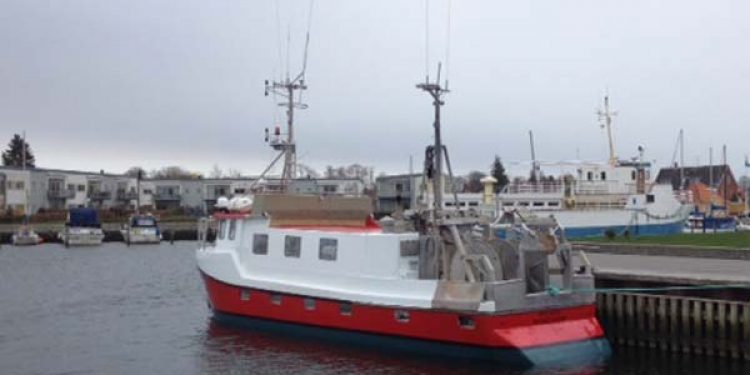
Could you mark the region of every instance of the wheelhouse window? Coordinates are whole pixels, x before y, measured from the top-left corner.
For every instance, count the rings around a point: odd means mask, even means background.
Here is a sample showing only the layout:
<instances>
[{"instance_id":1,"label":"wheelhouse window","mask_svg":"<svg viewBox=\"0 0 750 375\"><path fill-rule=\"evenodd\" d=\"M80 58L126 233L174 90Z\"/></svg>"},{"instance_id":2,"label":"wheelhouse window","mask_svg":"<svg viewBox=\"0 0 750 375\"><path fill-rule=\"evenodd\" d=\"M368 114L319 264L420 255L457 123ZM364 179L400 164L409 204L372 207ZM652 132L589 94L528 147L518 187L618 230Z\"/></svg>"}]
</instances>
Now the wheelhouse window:
<instances>
[{"instance_id":1,"label":"wheelhouse window","mask_svg":"<svg viewBox=\"0 0 750 375\"><path fill-rule=\"evenodd\" d=\"M284 255L287 257L299 258L301 251L301 237L288 235L285 238L285 244Z\"/></svg>"},{"instance_id":2,"label":"wheelhouse window","mask_svg":"<svg viewBox=\"0 0 750 375\"><path fill-rule=\"evenodd\" d=\"M228 238L230 240L234 240L236 235L236 232L237 220L231 220L229 221Z\"/></svg>"},{"instance_id":3,"label":"wheelhouse window","mask_svg":"<svg viewBox=\"0 0 750 375\"><path fill-rule=\"evenodd\" d=\"M325 238L321 238L319 245L319 260L334 261L337 259L337 239Z\"/></svg>"},{"instance_id":4,"label":"wheelhouse window","mask_svg":"<svg viewBox=\"0 0 750 375\"><path fill-rule=\"evenodd\" d=\"M253 235L253 253L260 255L266 255L268 252L268 234L259 234L257 233Z\"/></svg>"}]
</instances>

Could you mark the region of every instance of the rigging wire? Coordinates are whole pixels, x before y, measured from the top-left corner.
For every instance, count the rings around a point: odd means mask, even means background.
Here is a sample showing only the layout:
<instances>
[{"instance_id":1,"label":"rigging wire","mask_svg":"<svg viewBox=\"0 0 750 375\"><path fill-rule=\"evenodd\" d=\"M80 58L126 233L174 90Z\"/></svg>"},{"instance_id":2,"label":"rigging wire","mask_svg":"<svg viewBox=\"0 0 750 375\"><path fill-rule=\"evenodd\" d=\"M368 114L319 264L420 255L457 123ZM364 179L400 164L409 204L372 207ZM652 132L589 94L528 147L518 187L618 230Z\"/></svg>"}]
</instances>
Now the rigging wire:
<instances>
[{"instance_id":1,"label":"rigging wire","mask_svg":"<svg viewBox=\"0 0 750 375\"><path fill-rule=\"evenodd\" d=\"M429 82L429 0L425 0L425 82Z\"/></svg>"},{"instance_id":2,"label":"rigging wire","mask_svg":"<svg viewBox=\"0 0 750 375\"><path fill-rule=\"evenodd\" d=\"M451 27L451 0L447 0L447 10L446 33L446 40L445 63L445 89L448 90L449 74L450 49L450 45L451 37L450 39Z\"/></svg>"},{"instance_id":3,"label":"rigging wire","mask_svg":"<svg viewBox=\"0 0 750 375\"><path fill-rule=\"evenodd\" d=\"M299 76L299 78L304 84L306 71L308 55L308 50L310 38L310 34L311 24L314 2L314 0L310 0L309 3L307 26L305 45L304 51L303 60L302 70ZM298 100L299 103L302 103L303 91L305 90L300 90Z\"/></svg>"},{"instance_id":4,"label":"rigging wire","mask_svg":"<svg viewBox=\"0 0 750 375\"><path fill-rule=\"evenodd\" d=\"M275 3L276 28L277 49L278 57L277 55L278 61L277 61L279 70L280 68L280 73L283 72L283 58L282 47L281 26L279 4L279 0L276 0ZM275 78L275 73L271 76ZM280 76L281 79L281 73Z\"/></svg>"}]
</instances>

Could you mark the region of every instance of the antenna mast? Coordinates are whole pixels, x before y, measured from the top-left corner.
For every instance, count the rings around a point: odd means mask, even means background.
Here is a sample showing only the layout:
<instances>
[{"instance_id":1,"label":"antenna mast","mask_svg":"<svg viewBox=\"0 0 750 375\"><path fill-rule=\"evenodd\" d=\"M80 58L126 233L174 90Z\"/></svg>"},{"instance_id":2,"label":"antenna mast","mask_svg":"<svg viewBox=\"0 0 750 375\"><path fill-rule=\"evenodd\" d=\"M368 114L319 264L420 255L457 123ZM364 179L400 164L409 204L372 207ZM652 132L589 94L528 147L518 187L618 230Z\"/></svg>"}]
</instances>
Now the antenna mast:
<instances>
[{"instance_id":1,"label":"antenna mast","mask_svg":"<svg viewBox=\"0 0 750 375\"><path fill-rule=\"evenodd\" d=\"M617 115L617 111L610 111L609 104L609 97L607 93L604 98L604 109L597 111L602 128L606 128L608 140L609 148L609 163L613 166L617 164L617 158L615 154L614 144L612 131L611 127L612 123L612 118Z\"/></svg>"},{"instance_id":2,"label":"antenna mast","mask_svg":"<svg viewBox=\"0 0 750 375\"><path fill-rule=\"evenodd\" d=\"M266 171L270 169L283 154L284 158L284 164L281 177L281 182L282 190L286 190L291 179L297 176L297 164L296 145L294 137L294 109L306 109L307 105L301 102L302 96L302 91L307 89L305 82L305 77L307 62L308 50L310 35L310 23L313 3L311 0L308 16L308 27L306 35L305 45L302 68L299 74L293 79L290 78L288 71L289 63L287 62L287 74L286 78L280 81L265 81L265 95L267 96L271 93L287 98L287 102L283 103L278 103L279 106L286 107L287 121L287 125L286 140L282 139L282 134L278 126L274 132L274 138L269 140L268 128L266 130L266 140L274 150L280 151L281 154L274 160ZM295 101L295 91L299 91L299 100ZM287 53L287 61L289 60L289 53ZM266 172L264 172L259 179L260 180ZM289 35L287 42L289 44Z\"/></svg>"},{"instance_id":3,"label":"antenna mast","mask_svg":"<svg viewBox=\"0 0 750 375\"><path fill-rule=\"evenodd\" d=\"M417 84L416 88L420 89L430 94L433 99L434 113L434 142L432 155L434 159L433 183L434 197L433 208L435 215L435 219L440 218L440 214L443 204L443 190L442 167L442 160L443 146L441 138L440 111L441 106L445 104L443 100L443 96L450 91L440 85L440 77L441 63L438 64L437 78L434 84L427 81L425 83ZM431 161L425 160L429 163Z\"/></svg>"}]
</instances>

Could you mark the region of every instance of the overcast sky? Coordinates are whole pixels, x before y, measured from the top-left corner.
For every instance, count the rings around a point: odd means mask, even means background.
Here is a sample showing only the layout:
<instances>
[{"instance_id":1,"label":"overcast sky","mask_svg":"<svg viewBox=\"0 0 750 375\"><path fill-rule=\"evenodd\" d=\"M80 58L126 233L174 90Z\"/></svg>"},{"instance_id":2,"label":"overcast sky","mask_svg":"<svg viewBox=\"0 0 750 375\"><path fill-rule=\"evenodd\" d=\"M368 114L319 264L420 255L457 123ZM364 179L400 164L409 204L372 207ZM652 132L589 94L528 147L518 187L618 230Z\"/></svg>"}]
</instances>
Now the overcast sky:
<instances>
[{"instance_id":1,"label":"overcast sky","mask_svg":"<svg viewBox=\"0 0 750 375\"><path fill-rule=\"evenodd\" d=\"M529 159L528 130L534 130L538 158L547 161L575 159L606 160L606 141L595 114L606 90L618 114L614 128L619 156L635 156L638 143L646 146L646 157L660 165L670 164L680 127L685 130L686 163L707 163L713 145L715 162L720 162L722 145L727 144L730 164L742 175L744 154L750 153L750 47L750 1L603 1L459 1L451 3L449 34L447 1L429 2L429 64L434 77L437 61L447 62L451 93L446 98L443 127L454 168L461 174L474 169L487 170L495 153L509 164ZM292 75L300 69L309 4L305 1L1 0L0 5L0 143L4 146L13 134L25 130L40 167L121 172L134 164L150 169L172 164L207 173L213 164L257 175L274 155L263 140L263 129L285 120L272 97L264 97L263 80L285 75L288 49ZM424 146L431 142L432 100L413 86L425 77L425 1L348 1L316 0L313 6L305 99L310 108L296 114L299 161L317 168L358 162L376 167L376 172L408 172L409 155L414 155L416 166L421 166ZM447 34L451 52L446 56Z\"/></svg>"}]
</instances>

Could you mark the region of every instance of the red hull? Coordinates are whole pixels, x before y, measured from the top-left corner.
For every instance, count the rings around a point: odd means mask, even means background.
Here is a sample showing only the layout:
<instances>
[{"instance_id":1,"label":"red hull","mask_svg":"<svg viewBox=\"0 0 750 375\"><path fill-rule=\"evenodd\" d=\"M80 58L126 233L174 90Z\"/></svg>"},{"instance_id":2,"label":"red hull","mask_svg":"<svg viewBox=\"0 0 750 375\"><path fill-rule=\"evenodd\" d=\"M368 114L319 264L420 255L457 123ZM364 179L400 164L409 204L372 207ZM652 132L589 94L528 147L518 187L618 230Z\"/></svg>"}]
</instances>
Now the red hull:
<instances>
[{"instance_id":1,"label":"red hull","mask_svg":"<svg viewBox=\"0 0 750 375\"><path fill-rule=\"evenodd\" d=\"M213 309L223 313L328 328L466 345L494 348L523 349L599 339L605 335L595 315L595 306L591 305L508 315L477 314L467 315L446 311L418 309L404 309L358 304L351 305L351 314L342 314L342 301L307 298L303 296L276 293L260 290L244 288L224 283L204 274L205 285ZM405 320L404 312L409 315Z\"/></svg>"}]
</instances>

